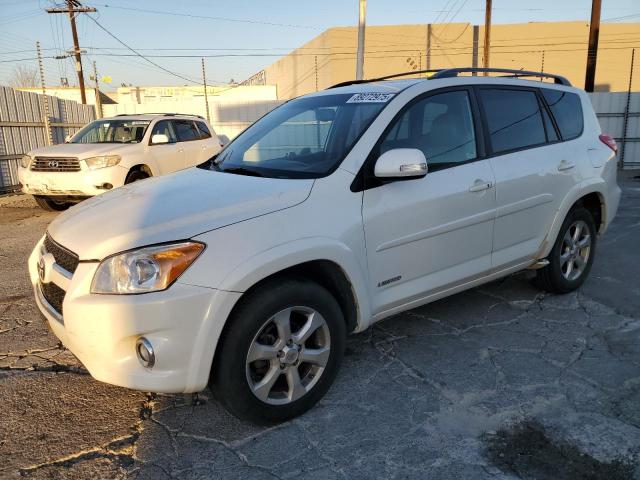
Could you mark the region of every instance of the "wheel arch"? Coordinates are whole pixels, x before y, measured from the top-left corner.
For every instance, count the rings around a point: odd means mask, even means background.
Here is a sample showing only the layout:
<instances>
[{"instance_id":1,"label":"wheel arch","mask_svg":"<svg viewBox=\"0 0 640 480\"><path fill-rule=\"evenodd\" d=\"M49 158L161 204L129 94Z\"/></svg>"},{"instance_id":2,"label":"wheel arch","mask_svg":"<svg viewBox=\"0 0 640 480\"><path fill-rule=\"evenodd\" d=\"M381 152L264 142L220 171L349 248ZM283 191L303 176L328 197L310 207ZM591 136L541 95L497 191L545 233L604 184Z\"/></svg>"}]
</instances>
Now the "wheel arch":
<instances>
[{"instance_id":1,"label":"wheel arch","mask_svg":"<svg viewBox=\"0 0 640 480\"><path fill-rule=\"evenodd\" d=\"M140 171L145 173L151 177L154 176L151 168L148 164L144 163L138 163L129 168L129 172L128 170L127 176L133 172L135 172Z\"/></svg>"},{"instance_id":2,"label":"wheel arch","mask_svg":"<svg viewBox=\"0 0 640 480\"><path fill-rule=\"evenodd\" d=\"M603 233L609 223L606 200L606 196L604 192L605 184L601 181L589 181L591 182L578 184L564 199L556 213L552 224L543 243L537 258L545 258L550 252L554 244L559 231L568 213L576 206L581 205L591 212L594 218L599 234Z\"/></svg>"}]
</instances>

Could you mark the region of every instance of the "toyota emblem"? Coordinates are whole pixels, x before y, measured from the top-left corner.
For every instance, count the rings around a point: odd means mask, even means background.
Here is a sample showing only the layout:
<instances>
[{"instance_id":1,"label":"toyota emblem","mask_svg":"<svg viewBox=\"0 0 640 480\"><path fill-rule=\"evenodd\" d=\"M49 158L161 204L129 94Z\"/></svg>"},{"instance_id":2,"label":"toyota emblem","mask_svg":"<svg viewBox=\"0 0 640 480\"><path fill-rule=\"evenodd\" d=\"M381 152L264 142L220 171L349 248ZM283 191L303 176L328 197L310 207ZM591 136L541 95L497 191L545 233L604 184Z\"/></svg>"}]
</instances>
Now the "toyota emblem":
<instances>
[{"instance_id":1,"label":"toyota emblem","mask_svg":"<svg viewBox=\"0 0 640 480\"><path fill-rule=\"evenodd\" d=\"M59 166L59 162L54 160L52 160L48 162L48 166L51 168L58 168Z\"/></svg>"},{"instance_id":2,"label":"toyota emblem","mask_svg":"<svg viewBox=\"0 0 640 480\"><path fill-rule=\"evenodd\" d=\"M41 282L44 283L45 277L45 272L46 266L44 257L40 257L39 262L38 260L37 266L38 276Z\"/></svg>"}]
</instances>

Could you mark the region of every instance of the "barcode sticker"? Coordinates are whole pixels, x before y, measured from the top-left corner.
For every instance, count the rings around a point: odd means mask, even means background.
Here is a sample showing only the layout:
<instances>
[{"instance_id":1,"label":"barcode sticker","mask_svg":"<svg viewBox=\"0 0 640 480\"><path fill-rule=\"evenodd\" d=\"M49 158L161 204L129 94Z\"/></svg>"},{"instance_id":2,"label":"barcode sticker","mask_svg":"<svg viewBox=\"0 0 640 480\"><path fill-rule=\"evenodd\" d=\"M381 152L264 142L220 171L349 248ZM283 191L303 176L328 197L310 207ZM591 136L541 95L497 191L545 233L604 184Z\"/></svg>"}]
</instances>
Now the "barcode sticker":
<instances>
[{"instance_id":1,"label":"barcode sticker","mask_svg":"<svg viewBox=\"0 0 640 480\"><path fill-rule=\"evenodd\" d=\"M352 96L346 103L386 103L396 94L392 93L360 93Z\"/></svg>"}]
</instances>

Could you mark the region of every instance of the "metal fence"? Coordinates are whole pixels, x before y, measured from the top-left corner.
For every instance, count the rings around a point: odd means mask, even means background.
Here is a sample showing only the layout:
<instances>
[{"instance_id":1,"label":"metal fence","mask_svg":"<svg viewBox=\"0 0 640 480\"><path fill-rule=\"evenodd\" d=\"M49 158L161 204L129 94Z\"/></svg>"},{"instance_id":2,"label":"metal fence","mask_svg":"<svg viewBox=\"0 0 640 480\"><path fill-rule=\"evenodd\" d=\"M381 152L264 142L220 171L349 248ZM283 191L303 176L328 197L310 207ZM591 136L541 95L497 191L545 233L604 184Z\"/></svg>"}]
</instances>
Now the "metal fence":
<instances>
[{"instance_id":1,"label":"metal fence","mask_svg":"<svg viewBox=\"0 0 640 480\"><path fill-rule=\"evenodd\" d=\"M17 176L17 169L21 157L30 150L48 145L49 140L45 130L44 115L44 106L45 96L29 92L18 91L8 87L0 87L0 194L17 190L18 181ZM63 143L66 136L75 132L87 123L96 118L94 107L55 97L47 96L49 112L49 120L53 144Z\"/></svg>"}]
</instances>

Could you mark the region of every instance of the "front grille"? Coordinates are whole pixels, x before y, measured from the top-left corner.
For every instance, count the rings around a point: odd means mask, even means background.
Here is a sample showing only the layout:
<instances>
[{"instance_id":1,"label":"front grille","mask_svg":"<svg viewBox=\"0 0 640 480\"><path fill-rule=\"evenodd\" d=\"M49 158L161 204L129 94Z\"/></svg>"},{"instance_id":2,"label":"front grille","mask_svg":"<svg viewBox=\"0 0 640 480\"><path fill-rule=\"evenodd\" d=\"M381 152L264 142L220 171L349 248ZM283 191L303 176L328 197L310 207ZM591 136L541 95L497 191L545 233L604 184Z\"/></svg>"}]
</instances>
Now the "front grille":
<instances>
[{"instance_id":1,"label":"front grille","mask_svg":"<svg viewBox=\"0 0 640 480\"><path fill-rule=\"evenodd\" d=\"M72 157L40 157L36 156L31 166L31 171L50 172L76 172L81 170L79 159Z\"/></svg>"},{"instance_id":2,"label":"front grille","mask_svg":"<svg viewBox=\"0 0 640 480\"><path fill-rule=\"evenodd\" d=\"M47 233L45 237L44 244L45 250L53 255L55 261L59 266L72 274L75 272L79 262L79 256L68 250L55 242Z\"/></svg>"},{"instance_id":3,"label":"front grille","mask_svg":"<svg viewBox=\"0 0 640 480\"><path fill-rule=\"evenodd\" d=\"M40 287L44 298L55 310L58 314L63 315L63 301L65 297L66 292L55 284L53 283L40 283Z\"/></svg>"}]
</instances>

